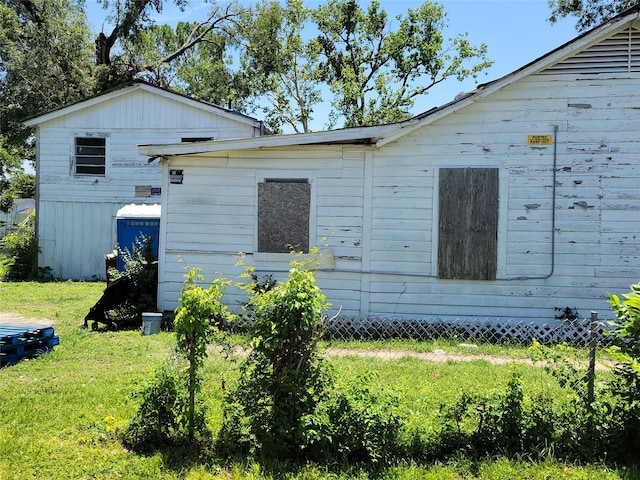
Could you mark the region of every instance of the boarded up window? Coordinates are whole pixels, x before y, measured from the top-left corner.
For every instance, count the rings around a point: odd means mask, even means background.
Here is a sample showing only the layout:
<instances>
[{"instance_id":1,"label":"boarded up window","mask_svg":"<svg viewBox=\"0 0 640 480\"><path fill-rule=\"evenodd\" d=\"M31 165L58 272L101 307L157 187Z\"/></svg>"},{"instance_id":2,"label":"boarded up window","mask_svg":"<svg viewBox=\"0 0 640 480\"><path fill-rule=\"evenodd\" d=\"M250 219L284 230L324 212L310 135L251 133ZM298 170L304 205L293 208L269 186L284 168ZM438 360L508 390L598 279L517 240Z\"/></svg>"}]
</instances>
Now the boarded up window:
<instances>
[{"instance_id":1,"label":"boarded up window","mask_svg":"<svg viewBox=\"0 0 640 480\"><path fill-rule=\"evenodd\" d=\"M499 176L497 168L440 168L439 187L439 232L438 255L438 277L445 279L459 279L492 280L496 279L497 257L498 195Z\"/></svg>"},{"instance_id":2,"label":"boarded up window","mask_svg":"<svg viewBox=\"0 0 640 480\"><path fill-rule=\"evenodd\" d=\"M263 183L258 183L258 252L287 253L293 251L309 252L310 185L307 179L268 179Z\"/></svg>"}]
</instances>

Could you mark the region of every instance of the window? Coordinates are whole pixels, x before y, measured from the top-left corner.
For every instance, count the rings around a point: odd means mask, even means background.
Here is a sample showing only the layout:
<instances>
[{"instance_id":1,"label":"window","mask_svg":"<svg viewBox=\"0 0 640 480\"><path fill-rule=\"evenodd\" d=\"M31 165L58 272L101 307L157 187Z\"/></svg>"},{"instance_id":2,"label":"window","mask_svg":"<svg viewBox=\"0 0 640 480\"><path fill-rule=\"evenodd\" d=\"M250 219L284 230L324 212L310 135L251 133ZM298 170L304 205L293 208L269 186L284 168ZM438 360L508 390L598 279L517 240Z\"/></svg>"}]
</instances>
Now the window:
<instances>
[{"instance_id":1,"label":"window","mask_svg":"<svg viewBox=\"0 0 640 480\"><path fill-rule=\"evenodd\" d=\"M307 253L309 249L309 217L310 213L311 187L308 179L292 178L269 178L258 184L258 252L275 253L289 253L293 250Z\"/></svg>"},{"instance_id":2,"label":"window","mask_svg":"<svg viewBox=\"0 0 640 480\"><path fill-rule=\"evenodd\" d=\"M439 175L439 230L438 253L438 278L449 279L491 280L496 279L497 259L497 252L499 172L497 168L442 168Z\"/></svg>"},{"instance_id":3,"label":"window","mask_svg":"<svg viewBox=\"0 0 640 480\"><path fill-rule=\"evenodd\" d=\"M75 175L94 175L105 176L106 144L106 139L98 137L79 137L75 139Z\"/></svg>"}]
</instances>

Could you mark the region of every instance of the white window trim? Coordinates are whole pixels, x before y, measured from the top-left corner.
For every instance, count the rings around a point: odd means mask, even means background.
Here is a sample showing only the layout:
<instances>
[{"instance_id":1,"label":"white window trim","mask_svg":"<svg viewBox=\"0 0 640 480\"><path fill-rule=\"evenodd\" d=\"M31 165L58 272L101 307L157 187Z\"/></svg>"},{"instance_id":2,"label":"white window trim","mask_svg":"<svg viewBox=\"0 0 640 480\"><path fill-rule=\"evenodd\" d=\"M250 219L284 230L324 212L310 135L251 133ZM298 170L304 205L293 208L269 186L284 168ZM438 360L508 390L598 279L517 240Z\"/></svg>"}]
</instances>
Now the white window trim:
<instances>
[{"instance_id":1,"label":"white window trim","mask_svg":"<svg viewBox=\"0 0 640 480\"><path fill-rule=\"evenodd\" d=\"M254 220L255 229L254 236L254 261L261 262L274 262L287 264L295 257L290 253L280 253L258 252L258 190L257 185L264 182L268 179L280 178L285 179L291 178L302 179L307 179L310 186L309 234L309 247L312 248L317 244L316 235L317 230L316 219L316 192L317 172L308 170L263 170L256 171L255 192L255 196L254 203L255 207Z\"/></svg>"},{"instance_id":2,"label":"white window trim","mask_svg":"<svg viewBox=\"0 0 640 480\"><path fill-rule=\"evenodd\" d=\"M110 178L110 169L111 145L110 136L108 133L100 132L73 132L71 140L71 151L70 174L73 178L80 179L86 179L92 182L98 179L106 179ZM92 174L80 174L76 173L76 138L103 138L105 141L105 171L104 175Z\"/></svg>"}]
</instances>

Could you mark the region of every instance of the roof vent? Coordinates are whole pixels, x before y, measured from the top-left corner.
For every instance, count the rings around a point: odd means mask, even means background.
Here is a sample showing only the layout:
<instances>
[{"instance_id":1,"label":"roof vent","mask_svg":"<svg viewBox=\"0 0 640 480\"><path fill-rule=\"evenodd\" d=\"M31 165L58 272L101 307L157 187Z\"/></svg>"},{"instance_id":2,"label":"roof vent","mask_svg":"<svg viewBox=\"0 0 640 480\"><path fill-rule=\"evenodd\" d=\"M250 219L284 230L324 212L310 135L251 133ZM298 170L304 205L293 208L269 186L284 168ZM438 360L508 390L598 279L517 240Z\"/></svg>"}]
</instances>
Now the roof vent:
<instances>
[{"instance_id":1,"label":"roof vent","mask_svg":"<svg viewBox=\"0 0 640 480\"><path fill-rule=\"evenodd\" d=\"M580 52L571 57L548 68L540 73L546 74L587 74L640 72L640 30L630 27Z\"/></svg>"}]
</instances>

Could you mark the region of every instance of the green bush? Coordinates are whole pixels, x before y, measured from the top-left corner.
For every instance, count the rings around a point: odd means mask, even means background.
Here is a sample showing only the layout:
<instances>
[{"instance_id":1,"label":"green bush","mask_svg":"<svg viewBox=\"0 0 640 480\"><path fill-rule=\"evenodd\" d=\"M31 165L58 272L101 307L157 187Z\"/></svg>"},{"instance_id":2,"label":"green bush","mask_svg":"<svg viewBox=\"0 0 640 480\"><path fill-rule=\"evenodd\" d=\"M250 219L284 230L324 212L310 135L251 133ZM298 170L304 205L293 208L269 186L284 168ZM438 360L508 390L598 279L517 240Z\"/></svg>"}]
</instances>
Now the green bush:
<instances>
[{"instance_id":1,"label":"green bush","mask_svg":"<svg viewBox=\"0 0 640 480\"><path fill-rule=\"evenodd\" d=\"M171 445L177 441L180 436L180 413L183 409L183 403L186 391L184 387L184 381L180 380L180 369L177 364L168 361L156 372L154 377L141 392L141 404L134 417L124 429L119 432L119 437L125 447L140 453L148 453Z\"/></svg>"},{"instance_id":2,"label":"green bush","mask_svg":"<svg viewBox=\"0 0 640 480\"><path fill-rule=\"evenodd\" d=\"M141 323L143 312L155 312L157 308L157 292L158 262L153 250L152 237L143 235L136 238L132 249L118 247L118 254L122 259L124 266L123 272L113 269L109 271L110 278L114 280L125 275L129 276L131 280L127 300L115 309L112 314L121 326L128 324L137 328Z\"/></svg>"},{"instance_id":3,"label":"green bush","mask_svg":"<svg viewBox=\"0 0 640 480\"><path fill-rule=\"evenodd\" d=\"M214 332L222 322L229 320L230 315L226 307L220 301L223 295L223 290L227 282L217 279L205 290L198 282L205 281L198 268L190 271L185 275L185 280L179 301L181 305L175 311L175 330L178 353L188 361L187 374L187 387L188 397L185 418L190 441L194 439L196 431L198 415L196 411L196 395L200 389L200 371L204 361L208 355L207 346Z\"/></svg>"},{"instance_id":4,"label":"green bush","mask_svg":"<svg viewBox=\"0 0 640 480\"><path fill-rule=\"evenodd\" d=\"M398 414L398 398L394 395L388 394L384 395L379 391L374 393L370 377L359 377L355 386L347 389L334 387L330 394L320 403L314 413L305 418L304 424L307 431L309 445L307 448L309 457L325 460L343 460L365 464L386 464L401 456L403 449L400 443L401 430L404 426L403 418Z\"/></svg>"},{"instance_id":5,"label":"green bush","mask_svg":"<svg viewBox=\"0 0 640 480\"><path fill-rule=\"evenodd\" d=\"M251 284L245 288L249 294L248 309L253 317L252 342L253 349L241 368L241 375L237 387L228 392L225 419L219 440L220 451L229 454L253 453L271 459L343 458L352 461L374 462L388 460L398 438L401 422L394 414L389 401L380 399L367 388L363 387L348 392L339 390L333 371L318 350L318 344L327 330L330 320L322 313L329 305L315 282L314 274L308 265L294 261L287 280L267 289L260 289Z\"/></svg>"},{"instance_id":6,"label":"green bush","mask_svg":"<svg viewBox=\"0 0 640 480\"><path fill-rule=\"evenodd\" d=\"M614 344L612 348L618 356L619 361L614 369L614 380L608 385L608 392L611 398L607 405L608 421L606 432L610 457L621 462L636 461L638 456L637 447L640 443L640 283L630 286L630 292L624 294L622 300L617 295L611 294L609 298L612 309L616 315L616 320L612 321L613 331L609 334Z\"/></svg>"},{"instance_id":7,"label":"green bush","mask_svg":"<svg viewBox=\"0 0 640 480\"><path fill-rule=\"evenodd\" d=\"M222 321L231 319L225 306L220 303L225 282L216 279L206 290L200 284L204 279L199 269L192 269L186 275L175 318L176 355L169 358L157 372L154 378L142 392L142 401L137 413L120 435L121 440L126 447L139 452L147 452L178 444L195 447L211 437L205 421L206 408L196 397L201 385L200 371L207 354L207 344Z\"/></svg>"},{"instance_id":8,"label":"green bush","mask_svg":"<svg viewBox=\"0 0 640 480\"><path fill-rule=\"evenodd\" d=\"M31 221L26 224L19 227L17 231L6 235L2 240L3 246L0 255L0 276L6 280L13 281L25 280L35 278L37 274L38 241Z\"/></svg>"}]
</instances>

